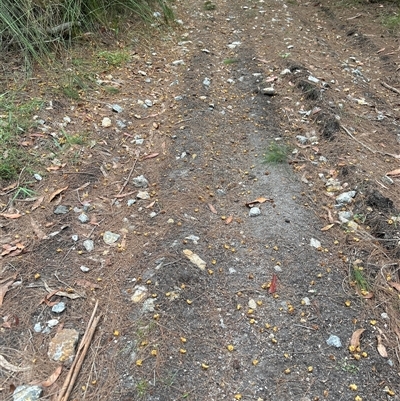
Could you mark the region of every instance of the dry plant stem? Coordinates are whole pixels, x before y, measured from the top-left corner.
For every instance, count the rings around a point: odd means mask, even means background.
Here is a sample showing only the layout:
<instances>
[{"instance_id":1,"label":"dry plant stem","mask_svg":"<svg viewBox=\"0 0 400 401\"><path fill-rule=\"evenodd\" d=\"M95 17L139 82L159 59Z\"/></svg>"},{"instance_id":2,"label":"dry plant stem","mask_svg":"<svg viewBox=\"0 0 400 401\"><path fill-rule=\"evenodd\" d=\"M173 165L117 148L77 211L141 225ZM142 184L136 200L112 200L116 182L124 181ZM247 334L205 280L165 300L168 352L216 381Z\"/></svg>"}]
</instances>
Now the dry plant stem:
<instances>
[{"instance_id":1,"label":"dry plant stem","mask_svg":"<svg viewBox=\"0 0 400 401\"><path fill-rule=\"evenodd\" d=\"M95 318L98 306L98 302L97 300L89 321L84 335L81 341L79 346L74 360L66 378L58 396L57 401L67 401L70 394L75 383L77 376L79 372L88 349L92 338L95 331L98 323L100 319L100 316Z\"/></svg>"},{"instance_id":2,"label":"dry plant stem","mask_svg":"<svg viewBox=\"0 0 400 401\"><path fill-rule=\"evenodd\" d=\"M342 125L340 127L354 140L362 146L371 152L371 153L376 154L376 153L380 154L384 156L389 156L398 159L400 158L400 155L396 155L384 152L378 151L379 150L374 150L370 148L362 142L360 141L356 138L354 136L347 128Z\"/></svg>"},{"instance_id":3,"label":"dry plant stem","mask_svg":"<svg viewBox=\"0 0 400 401\"><path fill-rule=\"evenodd\" d=\"M384 82L381 82L381 85L390 90L398 94L400 94L400 90L393 87Z\"/></svg>"}]
</instances>

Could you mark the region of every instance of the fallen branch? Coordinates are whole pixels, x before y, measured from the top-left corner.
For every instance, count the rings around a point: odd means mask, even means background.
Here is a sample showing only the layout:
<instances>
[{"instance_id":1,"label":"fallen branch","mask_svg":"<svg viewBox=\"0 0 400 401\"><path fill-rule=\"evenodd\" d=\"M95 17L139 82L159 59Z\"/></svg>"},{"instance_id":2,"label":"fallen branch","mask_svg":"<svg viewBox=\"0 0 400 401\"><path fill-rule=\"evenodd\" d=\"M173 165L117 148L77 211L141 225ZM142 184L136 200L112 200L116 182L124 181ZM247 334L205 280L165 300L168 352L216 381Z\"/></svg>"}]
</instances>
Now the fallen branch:
<instances>
[{"instance_id":1,"label":"fallen branch","mask_svg":"<svg viewBox=\"0 0 400 401\"><path fill-rule=\"evenodd\" d=\"M381 82L381 85L390 90L398 94L400 94L400 90L393 87L384 82Z\"/></svg>"},{"instance_id":2,"label":"fallen branch","mask_svg":"<svg viewBox=\"0 0 400 401\"><path fill-rule=\"evenodd\" d=\"M354 136L347 128L342 125L340 127L354 140L369 151L374 154L379 154L385 156L389 156L398 159L400 159L400 155L397 155L380 151L372 149L362 142L356 138Z\"/></svg>"},{"instance_id":3,"label":"fallen branch","mask_svg":"<svg viewBox=\"0 0 400 401\"><path fill-rule=\"evenodd\" d=\"M80 343L74 360L58 396L57 401L67 401L74 386L82 365L85 358L92 339L97 326L101 316L95 317L98 305L98 301L97 300L95 306L88 324L84 335Z\"/></svg>"}]
</instances>

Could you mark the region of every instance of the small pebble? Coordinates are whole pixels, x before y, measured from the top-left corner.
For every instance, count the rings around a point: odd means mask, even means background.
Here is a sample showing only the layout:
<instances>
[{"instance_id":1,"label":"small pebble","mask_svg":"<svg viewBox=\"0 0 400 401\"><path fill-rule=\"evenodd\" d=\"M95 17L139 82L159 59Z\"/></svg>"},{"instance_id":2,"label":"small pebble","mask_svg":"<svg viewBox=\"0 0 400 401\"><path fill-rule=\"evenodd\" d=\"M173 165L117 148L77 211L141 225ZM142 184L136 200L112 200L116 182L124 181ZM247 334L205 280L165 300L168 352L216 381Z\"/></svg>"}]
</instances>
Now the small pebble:
<instances>
[{"instance_id":1,"label":"small pebble","mask_svg":"<svg viewBox=\"0 0 400 401\"><path fill-rule=\"evenodd\" d=\"M34 177L37 181L41 181L42 180L42 176L39 174L35 173L34 176Z\"/></svg>"},{"instance_id":2,"label":"small pebble","mask_svg":"<svg viewBox=\"0 0 400 401\"><path fill-rule=\"evenodd\" d=\"M94 242L91 240L85 240L83 243L83 245L86 250L86 251L90 252L94 250Z\"/></svg>"},{"instance_id":3,"label":"small pebble","mask_svg":"<svg viewBox=\"0 0 400 401\"><path fill-rule=\"evenodd\" d=\"M123 111L123 108L117 104L113 104L112 106L112 110L115 112L120 113Z\"/></svg>"},{"instance_id":4,"label":"small pebble","mask_svg":"<svg viewBox=\"0 0 400 401\"><path fill-rule=\"evenodd\" d=\"M58 326L59 320L57 319L52 319L48 321L47 322L47 326L50 328L52 328L56 326L57 324Z\"/></svg>"},{"instance_id":5,"label":"small pebble","mask_svg":"<svg viewBox=\"0 0 400 401\"><path fill-rule=\"evenodd\" d=\"M330 335L326 342L329 346L333 346L337 348L340 348L342 345L341 341L339 337L335 335Z\"/></svg>"},{"instance_id":6,"label":"small pebble","mask_svg":"<svg viewBox=\"0 0 400 401\"><path fill-rule=\"evenodd\" d=\"M83 265L81 267L80 265L80 270L85 273L89 272L90 270L89 268Z\"/></svg>"},{"instance_id":7,"label":"small pebble","mask_svg":"<svg viewBox=\"0 0 400 401\"><path fill-rule=\"evenodd\" d=\"M256 207L252 207L249 212L249 216L252 217L258 216L262 213L261 212L260 208Z\"/></svg>"},{"instance_id":8,"label":"small pebble","mask_svg":"<svg viewBox=\"0 0 400 401\"><path fill-rule=\"evenodd\" d=\"M72 235L71 238L74 242L77 242L79 240L79 236L75 234L76 235Z\"/></svg>"},{"instance_id":9,"label":"small pebble","mask_svg":"<svg viewBox=\"0 0 400 401\"><path fill-rule=\"evenodd\" d=\"M89 218L85 213L81 213L78 217L78 219L81 223L85 224L85 223L89 222Z\"/></svg>"},{"instance_id":10,"label":"small pebble","mask_svg":"<svg viewBox=\"0 0 400 401\"><path fill-rule=\"evenodd\" d=\"M136 200L134 199L129 199L127 202L127 206L129 206L129 207L136 203Z\"/></svg>"},{"instance_id":11,"label":"small pebble","mask_svg":"<svg viewBox=\"0 0 400 401\"><path fill-rule=\"evenodd\" d=\"M66 308L66 306L64 302L60 302L58 303L52 307L52 312L57 313L62 313Z\"/></svg>"},{"instance_id":12,"label":"small pebble","mask_svg":"<svg viewBox=\"0 0 400 401\"><path fill-rule=\"evenodd\" d=\"M55 214L64 214L68 213L69 209L67 206L61 205L59 205L55 208L54 213Z\"/></svg>"},{"instance_id":13,"label":"small pebble","mask_svg":"<svg viewBox=\"0 0 400 401\"><path fill-rule=\"evenodd\" d=\"M104 117L102 121L102 126L108 128L106 127L110 127L112 124L111 119L107 117Z\"/></svg>"},{"instance_id":14,"label":"small pebble","mask_svg":"<svg viewBox=\"0 0 400 401\"><path fill-rule=\"evenodd\" d=\"M42 331L42 327L40 322L39 322L35 324L33 329L35 329L33 330L37 333L40 333Z\"/></svg>"}]
</instances>

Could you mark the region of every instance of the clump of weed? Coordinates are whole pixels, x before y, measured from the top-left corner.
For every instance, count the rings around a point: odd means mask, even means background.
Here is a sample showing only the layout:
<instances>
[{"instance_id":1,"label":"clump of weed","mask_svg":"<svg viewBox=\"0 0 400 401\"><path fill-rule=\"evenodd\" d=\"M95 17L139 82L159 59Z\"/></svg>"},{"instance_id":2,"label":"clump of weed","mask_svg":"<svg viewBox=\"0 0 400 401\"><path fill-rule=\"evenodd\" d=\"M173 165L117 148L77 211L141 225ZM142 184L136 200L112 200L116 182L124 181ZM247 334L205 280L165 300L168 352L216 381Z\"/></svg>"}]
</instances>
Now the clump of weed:
<instances>
[{"instance_id":1,"label":"clump of weed","mask_svg":"<svg viewBox=\"0 0 400 401\"><path fill-rule=\"evenodd\" d=\"M226 65L228 65L233 64L238 62L238 59L233 58L229 58L227 59L226 59L222 62Z\"/></svg>"},{"instance_id":2,"label":"clump of weed","mask_svg":"<svg viewBox=\"0 0 400 401\"><path fill-rule=\"evenodd\" d=\"M396 13L397 14L393 15L386 16L382 19L382 23L388 30L392 32L396 32L400 30L400 15Z\"/></svg>"},{"instance_id":3,"label":"clump of weed","mask_svg":"<svg viewBox=\"0 0 400 401\"><path fill-rule=\"evenodd\" d=\"M206 1L205 1L204 5L204 9L208 11L211 11L216 9L216 6L212 1L208 0Z\"/></svg>"},{"instance_id":4,"label":"clump of weed","mask_svg":"<svg viewBox=\"0 0 400 401\"><path fill-rule=\"evenodd\" d=\"M129 53L125 51L103 51L98 54L99 59L114 67L118 67L124 64L129 61L130 57Z\"/></svg>"},{"instance_id":5,"label":"clump of weed","mask_svg":"<svg viewBox=\"0 0 400 401\"><path fill-rule=\"evenodd\" d=\"M287 145L274 142L272 142L268 148L267 153L266 151L264 161L267 163L275 164L287 162L289 153L290 151L289 147Z\"/></svg>"}]
</instances>

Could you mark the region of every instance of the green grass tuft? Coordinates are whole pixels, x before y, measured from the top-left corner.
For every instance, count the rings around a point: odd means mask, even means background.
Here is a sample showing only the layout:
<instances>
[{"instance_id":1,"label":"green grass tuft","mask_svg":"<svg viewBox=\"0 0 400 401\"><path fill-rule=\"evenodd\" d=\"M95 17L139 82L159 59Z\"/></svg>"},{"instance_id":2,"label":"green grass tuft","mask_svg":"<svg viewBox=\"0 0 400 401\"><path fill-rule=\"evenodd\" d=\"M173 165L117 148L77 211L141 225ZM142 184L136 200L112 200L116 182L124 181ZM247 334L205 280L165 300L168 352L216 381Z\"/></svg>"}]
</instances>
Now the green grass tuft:
<instances>
[{"instance_id":1,"label":"green grass tuft","mask_svg":"<svg viewBox=\"0 0 400 401\"><path fill-rule=\"evenodd\" d=\"M264 162L268 163L275 164L288 162L287 161L290 150L288 146L284 144L279 144L275 142L272 142L267 151L265 154Z\"/></svg>"},{"instance_id":2,"label":"green grass tuft","mask_svg":"<svg viewBox=\"0 0 400 401\"><path fill-rule=\"evenodd\" d=\"M226 65L228 65L233 64L238 62L238 59L233 58L229 58L227 59L226 59L222 62Z\"/></svg>"}]
</instances>

